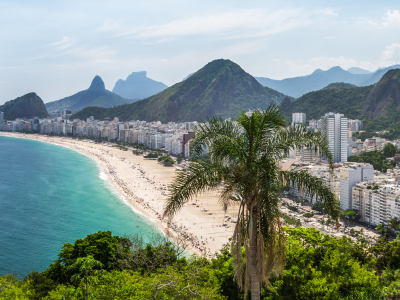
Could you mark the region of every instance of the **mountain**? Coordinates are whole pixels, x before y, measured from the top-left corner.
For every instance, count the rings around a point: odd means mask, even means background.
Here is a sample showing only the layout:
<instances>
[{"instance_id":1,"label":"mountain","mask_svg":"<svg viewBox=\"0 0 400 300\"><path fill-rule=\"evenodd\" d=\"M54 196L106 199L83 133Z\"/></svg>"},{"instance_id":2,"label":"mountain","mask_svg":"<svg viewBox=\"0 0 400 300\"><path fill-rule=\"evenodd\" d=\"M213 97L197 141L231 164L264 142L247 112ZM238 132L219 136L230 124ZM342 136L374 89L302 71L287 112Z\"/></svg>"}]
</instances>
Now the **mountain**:
<instances>
[{"instance_id":1,"label":"mountain","mask_svg":"<svg viewBox=\"0 0 400 300\"><path fill-rule=\"evenodd\" d=\"M367 70L362 69L357 67L352 67L348 69L347 70L347 71L353 74L370 74L373 73Z\"/></svg>"},{"instance_id":2,"label":"mountain","mask_svg":"<svg viewBox=\"0 0 400 300\"><path fill-rule=\"evenodd\" d=\"M0 111L4 112L4 116L6 120L14 120L17 118L35 118L33 117L45 118L49 115L44 104L42 99L35 93L29 93L25 95L9 101L0 106Z\"/></svg>"},{"instance_id":3,"label":"mountain","mask_svg":"<svg viewBox=\"0 0 400 300\"><path fill-rule=\"evenodd\" d=\"M371 92L368 96L362 108L361 113L369 118L386 117L389 112L388 108L394 108L400 114L400 69L395 69L387 72L374 87Z\"/></svg>"},{"instance_id":4,"label":"mountain","mask_svg":"<svg viewBox=\"0 0 400 300\"><path fill-rule=\"evenodd\" d=\"M255 77L262 85L276 90L287 95L297 98L307 93L321 89L332 83L341 82L352 84L358 86L368 86L377 83L388 70L398 68L400 67L400 65L395 65L387 68L379 69L373 73L365 73L364 70L357 68L351 68L346 71L339 67L334 67L326 71L318 69L309 75L292 78L288 78L281 80L275 80L263 77Z\"/></svg>"},{"instance_id":5,"label":"mountain","mask_svg":"<svg viewBox=\"0 0 400 300\"><path fill-rule=\"evenodd\" d=\"M400 64L398 64L385 68L379 69L375 72L372 75L367 81L362 84L364 85L369 85L377 83L383 76L385 74L390 70L394 69L398 69L400 68Z\"/></svg>"},{"instance_id":6,"label":"mountain","mask_svg":"<svg viewBox=\"0 0 400 300\"><path fill-rule=\"evenodd\" d=\"M307 120L314 119L318 119L327 112L332 112L341 113L351 119L361 119L364 123L364 129L369 134L362 137L364 138L376 135L375 131L388 131L383 137L390 139L395 139L400 138L400 69L394 69L386 72L380 80L376 84L368 86L348 88L344 87L335 87L308 93L304 95L292 102L285 98L281 105L281 111L289 122L293 112L301 112L306 113Z\"/></svg>"},{"instance_id":7,"label":"mountain","mask_svg":"<svg viewBox=\"0 0 400 300\"><path fill-rule=\"evenodd\" d=\"M56 101L45 103L46 107L49 112L58 111L65 109L71 109L74 111L78 111L82 109L87 106L95 106L108 108L114 106L132 102L132 100L125 99L105 89L104 81L99 76L95 76L91 83L90 87L86 90L77 93L71 96Z\"/></svg>"},{"instance_id":8,"label":"mountain","mask_svg":"<svg viewBox=\"0 0 400 300\"><path fill-rule=\"evenodd\" d=\"M191 73L184 78L182 79L185 80L190 77L190 76L194 74L195 73Z\"/></svg>"},{"instance_id":9,"label":"mountain","mask_svg":"<svg viewBox=\"0 0 400 300\"><path fill-rule=\"evenodd\" d=\"M238 65L230 60L219 59L211 62L185 80L174 85L154 96L130 104L107 109L91 108L89 106L71 117L75 118L84 119L90 116L100 119L118 117L122 120L136 119L150 121L160 121L164 123L171 121L180 122L187 121L204 120L210 116L216 115L223 118L236 117L241 110L264 108L273 103L279 103L283 100L284 95L274 90L264 87Z\"/></svg>"},{"instance_id":10,"label":"mountain","mask_svg":"<svg viewBox=\"0 0 400 300\"><path fill-rule=\"evenodd\" d=\"M147 77L146 71L142 71L140 72L133 72L128 76L126 80L119 79L116 83L112 91L114 93L124 98L129 99L143 99L149 97L158 93L169 87L161 82L155 81Z\"/></svg>"},{"instance_id":11,"label":"mountain","mask_svg":"<svg viewBox=\"0 0 400 300\"><path fill-rule=\"evenodd\" d=\"M332 83L322 89L326 89L339 87L346 88L354 88L358 86L351 84L342 82L338 82L336 83Z\"/></svg>"},{"instance_id":12,"label":"mountain","mask_svg":"<svg viewBox=\"0 0 400 300\"><path fill-rule=\"evenodd\" d=\"M338 67L334 67L326 71L319 69L316 70L310 75L280 80L276 80L260 77L255 78L263 85L276 90L287 95L297 98L309 92L319 90L332 83L339 82L351 83L359 86L363 82L370 78L371 74L353 74Z\"/></svg>"}]
</instances>

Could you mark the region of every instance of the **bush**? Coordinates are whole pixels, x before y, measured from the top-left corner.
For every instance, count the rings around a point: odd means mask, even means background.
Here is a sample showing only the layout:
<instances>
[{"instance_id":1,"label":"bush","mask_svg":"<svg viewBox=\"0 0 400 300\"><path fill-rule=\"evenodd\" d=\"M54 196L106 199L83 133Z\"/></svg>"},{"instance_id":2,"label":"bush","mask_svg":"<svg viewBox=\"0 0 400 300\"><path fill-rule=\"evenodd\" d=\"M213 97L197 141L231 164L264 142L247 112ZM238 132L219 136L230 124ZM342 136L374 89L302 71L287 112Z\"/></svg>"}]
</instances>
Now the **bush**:
<instances>
[{"instance_id":1,"label":"bush","mask_svg":"<svg viewBox=\"0 0 400 300\"><path fill-rule=\"evenodd\" d=\"M308 218L310 218L314 216L314 214L310 212L303 214L303 217Z\"/></svg>"}]
</instances>

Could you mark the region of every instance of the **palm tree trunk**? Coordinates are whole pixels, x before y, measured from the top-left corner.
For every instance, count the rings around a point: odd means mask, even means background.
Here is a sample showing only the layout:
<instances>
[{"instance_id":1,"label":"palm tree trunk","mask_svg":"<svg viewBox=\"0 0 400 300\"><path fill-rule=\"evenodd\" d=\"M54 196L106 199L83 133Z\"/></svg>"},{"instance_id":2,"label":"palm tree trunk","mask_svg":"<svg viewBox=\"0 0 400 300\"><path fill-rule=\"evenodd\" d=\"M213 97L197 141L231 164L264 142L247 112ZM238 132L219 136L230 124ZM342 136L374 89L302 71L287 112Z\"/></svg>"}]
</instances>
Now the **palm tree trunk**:
<instances>
[{"instance_id":1,"label":"palm tree trunk","mask_svg":"<svg viewBox=\"0 0 400 300\"><path fill-rule=\"evenodd\" d=\"M254 300L260 300L260 283L259 278L257 272L257 221L256 223L257 218L255 213L253 211L253 226L251 239L250 246L251 270L250 268L251 290L251 299Z\"/></svg>"}]
</instances>

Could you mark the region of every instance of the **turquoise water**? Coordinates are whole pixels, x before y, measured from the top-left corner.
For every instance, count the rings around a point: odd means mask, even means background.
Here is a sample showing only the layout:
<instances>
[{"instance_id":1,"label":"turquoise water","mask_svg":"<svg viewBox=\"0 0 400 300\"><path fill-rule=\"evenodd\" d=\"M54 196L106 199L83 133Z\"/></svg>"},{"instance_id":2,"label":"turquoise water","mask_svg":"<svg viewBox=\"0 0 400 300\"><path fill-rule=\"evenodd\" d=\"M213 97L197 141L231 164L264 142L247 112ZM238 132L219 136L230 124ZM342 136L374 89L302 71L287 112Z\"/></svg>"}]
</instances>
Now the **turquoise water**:
<instances>
[{"instance_id":1,"label":"turquoise water","mask_svg":"<svg viewBox=\"0 0 400 300\"><path fill-rule=\"evenodd\" d=\"M116 235L129 235L139 233L146 237L156 234L161 234L154 224L141 215L131 210L113 191L109 183L99 177L101 171L93 160L72 150L59 146L41 142L7 137L0 137L0 276L12 272L19 276L23 276L33 270L42 271L48 267L57 256L63 243L72 243L77 239L99 231L111 231Z\"/></svg>"}]
</instances>

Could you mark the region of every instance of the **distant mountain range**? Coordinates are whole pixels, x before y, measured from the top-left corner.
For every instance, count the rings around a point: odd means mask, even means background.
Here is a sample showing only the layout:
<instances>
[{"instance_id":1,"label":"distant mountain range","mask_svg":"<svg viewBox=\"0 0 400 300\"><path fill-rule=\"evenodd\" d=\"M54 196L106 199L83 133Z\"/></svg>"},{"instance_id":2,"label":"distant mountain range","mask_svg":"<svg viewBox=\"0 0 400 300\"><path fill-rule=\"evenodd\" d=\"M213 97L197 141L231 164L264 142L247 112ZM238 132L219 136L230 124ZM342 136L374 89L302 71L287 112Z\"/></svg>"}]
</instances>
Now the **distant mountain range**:
<instances>
[{"instance_id":1,"label":"distant mountain range","mask_svg":"<svg viewBox=\"0 0 400 300\"><path fill-rule=\"evenodd\" d=\"M0 111L4 112L4 116L6 120L14 120L17 118L28 118L26 119L37 117L41 118L45 118L49 115L46 109L45 105L40 97L35 93L29 93L25 95L9 101L0 106Z\"/></svg>"},{"instance_id":2,"label":"distant mountain range","mask_svg":"<svg viewBox=\"0 0 400 300\"><path fill-rule=\"evenodd\" d=\"M368 131L376 131L389 130L390 134L390 138L400 138L400 69L393 69L386 72L376 84L361 87L347 86L343 86L343 84L332 85L318 91L308 93L293 101L286 99L281 103L281 109L283 114L289 122L292 113L297 112L301 112L306 113L307 120L321 118L325 113L330 112L341 113L351 119L360 119L364 121L364 129Z\"/></svg>"},{"instance_id":3,"label":"distant mountain range","mask_svg":"<svg viewBox=\"0 0 400 300\"><path fill-rule=\"evenodd\" d=\"M155 95L169 87L163 83L155 81L147 77L146 71L142 71L140 72L133 72L128 76L126 80L119 79L116 83L112 91L114 93L124 98L129 99L143 99Z\"/></svg>"},{"instance_id":4,"label":"distant mountain range","mask_svg":"<svg viewBox=\"0 0 400 300\"><path fill-rule=\"evenodd\" d=\"M71 96L55 101L46 103L45 106L49 112L60 111L64 109L71 109L76 112L88 106L95 106L108 108L109 107L120 105L128 103L132 103L132 100L126 99L105 89L104 81L98 76L96 75L88 89L77 93Z\"/></svg>"},{"instance_id":5,"label":"distant mountain range","mask_svg":"<svg viewBox=\"0 0 400 300\"><path fill-rule=\"evenodd\" d=\"M334 67L326 71L319 69L315 70L311 75L289 78L281 80L276 80L263 77L255 77L262 85L276 90L284 94L297 98L307 93L321 89L332 83L340 82L349 83L358 86L366 86L377 83L388 70L399 68L400 65L395 65L388 68L380 69L373 73L367 71L359 68L351 68L346 71L339 67Z\"/></svg>"},{"instance_id":6,"label":"distant mountain range","mask_svg":"<svg viewBox=\"0 0 400 300\"><path fill-rule=\"evenodd\" d=\"M179 122L184 121L204 120L208 117L215 115L225 118L230 117L235 118L241 110L264 108L272 103L279 104L286 96L274 90L263 86L252 76L244 71L240 66L229 60L218 59L211 62L186 79L149 98L129 104L107 109L94 107L88 107L72 116L72 118L85 119L90 116L100 119L118 117L122 120L138 119L149 121L154 121L158 120L165 123L171 121Z\"/></svg>"}]
</instances>

